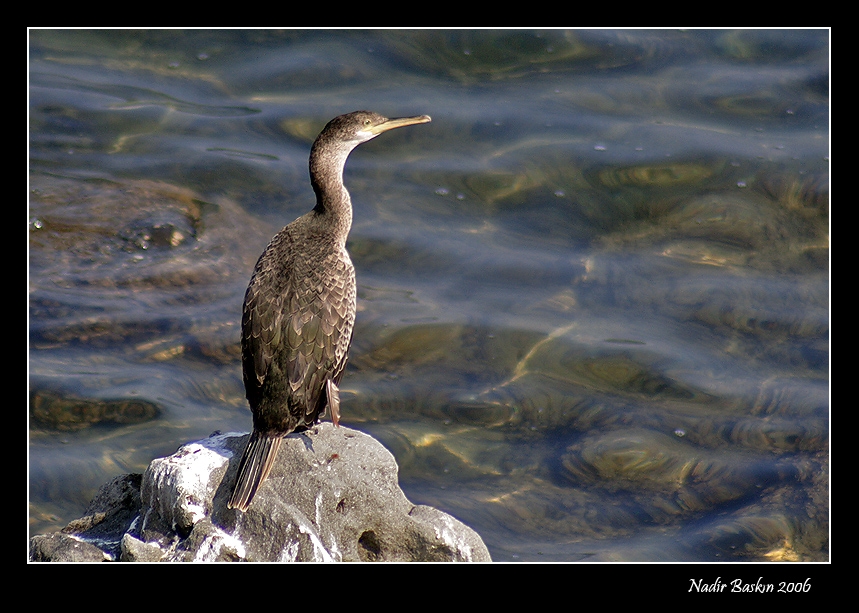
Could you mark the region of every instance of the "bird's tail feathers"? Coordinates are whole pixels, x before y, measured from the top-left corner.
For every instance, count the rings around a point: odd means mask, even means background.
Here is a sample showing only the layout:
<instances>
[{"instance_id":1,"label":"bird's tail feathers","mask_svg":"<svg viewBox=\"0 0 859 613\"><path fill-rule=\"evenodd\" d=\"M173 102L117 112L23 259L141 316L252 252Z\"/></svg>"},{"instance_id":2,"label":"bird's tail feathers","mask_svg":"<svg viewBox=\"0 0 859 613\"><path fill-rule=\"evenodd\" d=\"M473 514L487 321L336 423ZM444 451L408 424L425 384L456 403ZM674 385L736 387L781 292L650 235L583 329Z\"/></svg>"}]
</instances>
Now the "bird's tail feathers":
<instances>
[{"instance_id":1,"label":"bird's tail feathers","mask_svg":"<svg viewBox=\"0 0 859 613\"><path fill-rule=\"evenodd\" d=\"M266 479L271 469L282 441L282 436L260 433L254 430L251 435L240 464L233 492L227 506L245 512L248 508L262 482Z\"/></svg>"}]
</instances>

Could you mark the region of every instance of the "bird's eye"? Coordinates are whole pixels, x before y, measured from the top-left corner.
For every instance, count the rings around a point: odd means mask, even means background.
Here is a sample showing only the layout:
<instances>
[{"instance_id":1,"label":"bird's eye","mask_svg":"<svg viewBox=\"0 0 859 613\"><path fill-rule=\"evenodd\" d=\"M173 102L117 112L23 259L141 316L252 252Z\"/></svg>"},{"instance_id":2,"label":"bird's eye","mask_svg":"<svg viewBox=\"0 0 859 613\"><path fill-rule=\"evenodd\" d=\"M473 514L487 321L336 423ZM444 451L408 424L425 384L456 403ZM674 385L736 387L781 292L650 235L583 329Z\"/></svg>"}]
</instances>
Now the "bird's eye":
<instances>
[{"instance_id":1,"label":"bird's eye","mask_svg":"<svg viewBox=\"0 0 859 613\"><path fill-rule=\"evenodd\" d=\"M369 126L371 124L371 120L369 119L365 119L364 121L364 125L367 126Z\"/></svg>"}]
</instances>

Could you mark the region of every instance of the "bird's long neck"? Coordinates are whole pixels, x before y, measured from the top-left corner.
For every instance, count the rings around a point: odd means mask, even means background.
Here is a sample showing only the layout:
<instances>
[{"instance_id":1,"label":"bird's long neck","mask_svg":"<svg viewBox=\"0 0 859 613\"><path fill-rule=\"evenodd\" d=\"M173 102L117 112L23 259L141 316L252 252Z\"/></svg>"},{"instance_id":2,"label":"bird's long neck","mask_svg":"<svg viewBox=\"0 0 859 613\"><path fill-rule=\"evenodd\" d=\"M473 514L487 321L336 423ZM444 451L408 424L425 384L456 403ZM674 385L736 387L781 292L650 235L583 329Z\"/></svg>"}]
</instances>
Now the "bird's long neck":
<instances>
[{"instance_id":1,"label":"bird's long neck","mask_svg":"<svg viewBox=\"0 0 859 613\"><path fill-rule=\"evenodd\" d=\"M355 144L340 141L326 142L319 138L312 147L310 158L310 171L311 183L316 195L315 213L325 218L325 227L330 228L336 238L344 244L352 224L352 209L350 196L344 185L343 174L346 161Z\"/></svg>"}]
</instances>

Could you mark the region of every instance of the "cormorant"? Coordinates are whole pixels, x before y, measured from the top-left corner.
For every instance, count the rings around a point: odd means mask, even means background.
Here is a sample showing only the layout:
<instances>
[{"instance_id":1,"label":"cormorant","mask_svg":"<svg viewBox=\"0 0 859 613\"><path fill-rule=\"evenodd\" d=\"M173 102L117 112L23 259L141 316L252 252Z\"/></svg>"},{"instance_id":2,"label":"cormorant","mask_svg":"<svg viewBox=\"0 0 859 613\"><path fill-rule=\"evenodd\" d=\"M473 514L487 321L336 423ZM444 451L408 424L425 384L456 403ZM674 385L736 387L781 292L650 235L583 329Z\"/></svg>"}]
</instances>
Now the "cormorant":
<instances>
[{"instance_id":1,"label":"cormorant","mask_svg":"<svg viewBox=\"0 0 859 613\"><path fill-rule=\"evenodd\" d=\"M356 292L355 271L345 245L352 221L351 198L343 183L343 170L350 152L359 145L390 129L432 121L428 115L390 119L369 111L358 111L334 118L323 129L312 146L309 163L311 183L316 196L315 207L283 228L271 241L258 260L245 295L242 319L242 347L243 379L253 418L253 429L240 464L236 483L227 507L246 511L259 487L270 471L283 437L298 429L304 429L316 423L327 407L335 425L339 424L339 383L346 364L356 313Z\"/></svg>"}]
</instances>

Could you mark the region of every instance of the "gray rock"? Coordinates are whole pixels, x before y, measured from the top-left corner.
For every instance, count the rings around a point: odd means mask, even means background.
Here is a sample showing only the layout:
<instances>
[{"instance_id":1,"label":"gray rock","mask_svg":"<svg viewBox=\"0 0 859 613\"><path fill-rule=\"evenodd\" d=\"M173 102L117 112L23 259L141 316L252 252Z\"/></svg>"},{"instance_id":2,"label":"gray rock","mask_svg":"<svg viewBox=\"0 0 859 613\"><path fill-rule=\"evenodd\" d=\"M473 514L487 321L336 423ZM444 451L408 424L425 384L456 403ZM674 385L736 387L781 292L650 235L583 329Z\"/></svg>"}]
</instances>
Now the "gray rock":
<instances>
[{"instance_id":1,"label":"gray rock","mask_svg":"<svg viewBox=\"0 0 859 613\"><path fill-rule=\"evenodd\" d=\"M410 503L397 483L398 467L392 455L372 437L346 427L337 428L326 422L302 433L287 436L281 446L275 465L246 513L226 508L247 435L235 433L219 434L202 441L186 444L170 457L153 459L140 481L127 474L102 487L83 518L71 523L62 533L34 537L31 541L31 560L110 559L132 561L492 561L482 539L468 527L440 510Z\"/></svg>"},{"instance_id":2,"label":"gray rock","mask_svg":"<svg viewBox=\"0 0 859 613\"><path fill-rule=\"evenodd\" d=\"M110 561L111 557L102 550L90 543L61 532L34 537L31 541L29 559L35 562L49 562L53 561L66 562L99 562Z\"/></svg>"}]
</instances>

